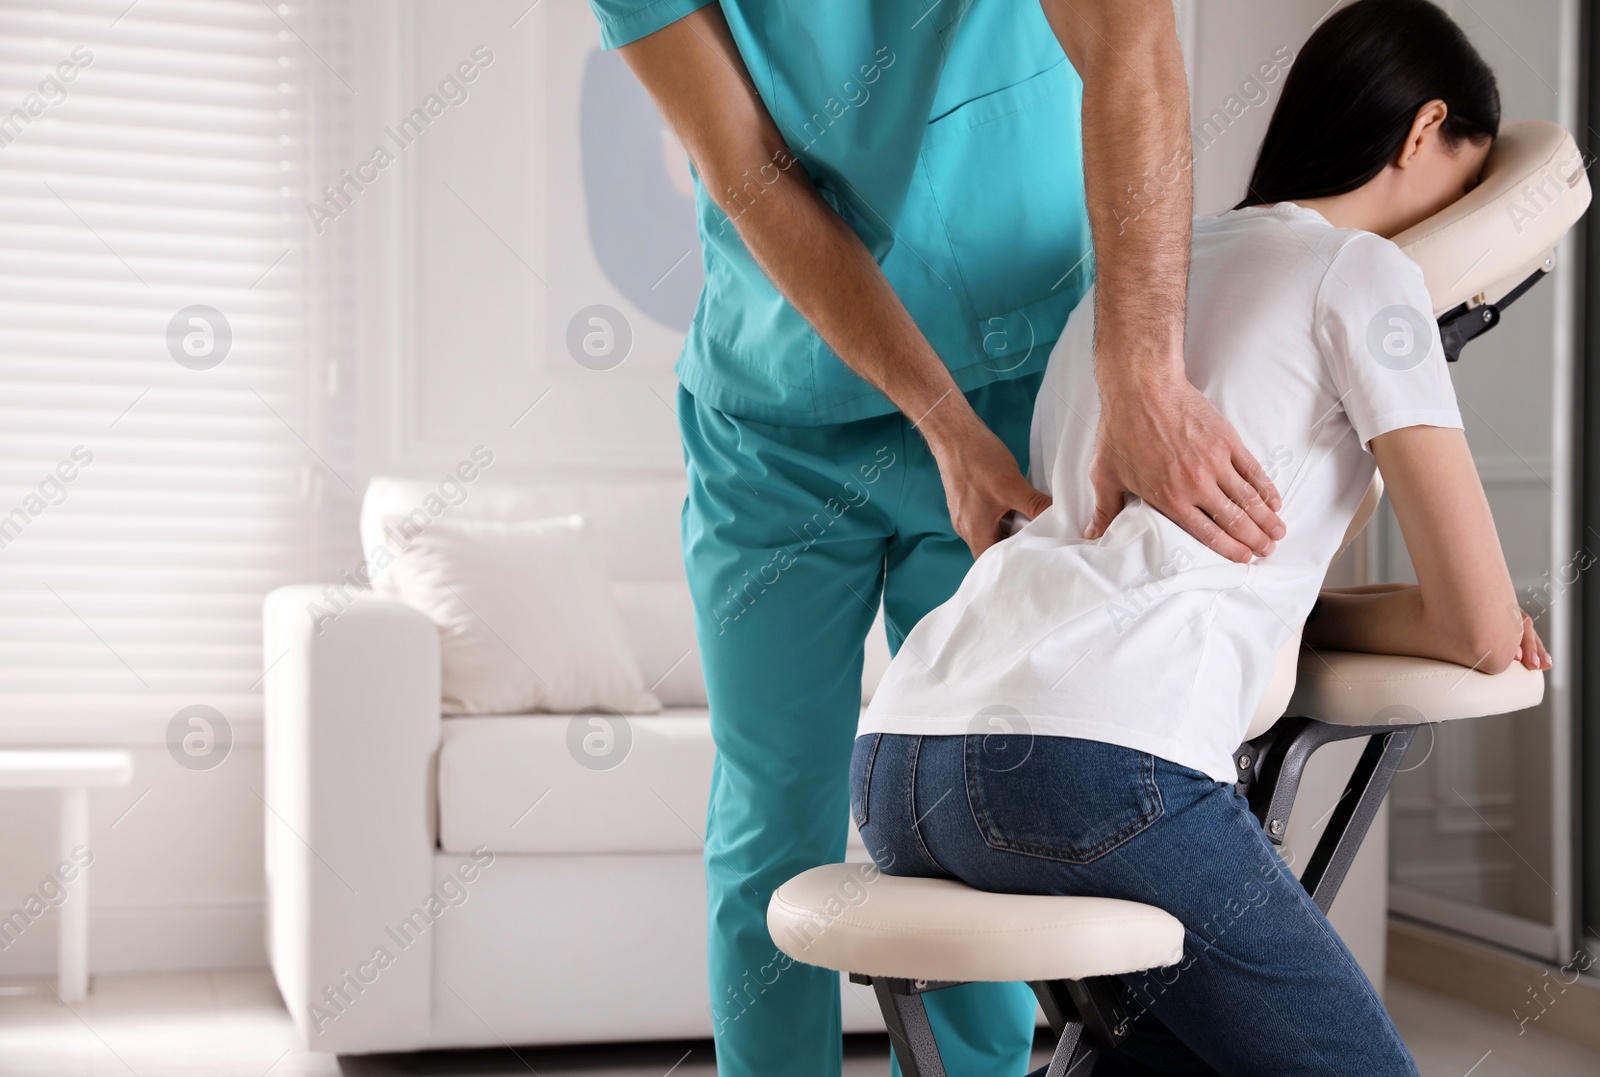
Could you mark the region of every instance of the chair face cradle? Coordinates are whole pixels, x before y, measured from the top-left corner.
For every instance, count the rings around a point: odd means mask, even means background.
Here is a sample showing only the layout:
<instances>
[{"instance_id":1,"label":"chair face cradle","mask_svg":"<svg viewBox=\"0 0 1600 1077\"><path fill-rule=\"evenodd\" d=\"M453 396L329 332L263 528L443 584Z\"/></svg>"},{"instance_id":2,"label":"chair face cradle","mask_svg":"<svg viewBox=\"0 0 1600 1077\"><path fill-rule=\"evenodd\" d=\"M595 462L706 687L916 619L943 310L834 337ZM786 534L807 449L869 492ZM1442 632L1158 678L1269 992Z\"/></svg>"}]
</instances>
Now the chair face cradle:
<instances>
[{"instance_id":1,"label":"chair face cradle","mask_svg":"<svg viewBox=\"0 0 1600 1077\"><path fill-rule=\"evenodd\" d=\"M1441 662L1388 656L1301 652L1298 664L1280 662L1280 671L1250 732L1265 728L1236 751L1237 786L1274 845L1282 845L1307 762L1318 747L1363 736L1367 743L1301 877L1302 886L1327 913L1418 729L1424 723L1516 712L1541 702L1543 675L1516 665L1494 677ZM1021 975L995 975L994 961L982 951L998 944L976 937L964 952L948 942L949 915L971 913L956 882L934 893L924 880L879 877L874 886L877 920L839 915L814 896L835 891L847 865L825 865L800 875L776 891L767 917L775 942L795 959L849 973L852 982L873 987L905 1077L943 1077L945 1071L920 996L971 980L1006 979L1028 981L1059 1041L1046 1077L1080 1077L1091 1072L1100 1053L1113 1050L1128 1036L1134 1017L1117 974L1162 966L1128 967L1103 946L1087 961L1052 958L1076 974L1037 977L1036 956L1013 955ZM1527 121L1503 125L1479 185L1456 203L1394 239L1424 269L1448 360L1456 362L1464 345L1500 322L1500 312L1552 269L1555 247L1588 206L1591 189L1572 136L1552 123ZM1038 902L1083 903L1101 899L985 894L998 920L1021 917L1036 934L1041 928ZM942 949L921 958L904 953L917 923L945 937ZM1382 486L1378 481L1346 539L1347 544L1369 516ZM1061 926L1059 934L1111 931L1088 922ZM973 970L963 979L917 978L916 967L931 975L949 975L964 965ZM1182 927L1146 922L1145 932L1176 930L1181 955ZM936 902L947 893L951 906L940 911ZM1104 967L1082 971L1098 959Z\"/></svg>"}]
</instances>

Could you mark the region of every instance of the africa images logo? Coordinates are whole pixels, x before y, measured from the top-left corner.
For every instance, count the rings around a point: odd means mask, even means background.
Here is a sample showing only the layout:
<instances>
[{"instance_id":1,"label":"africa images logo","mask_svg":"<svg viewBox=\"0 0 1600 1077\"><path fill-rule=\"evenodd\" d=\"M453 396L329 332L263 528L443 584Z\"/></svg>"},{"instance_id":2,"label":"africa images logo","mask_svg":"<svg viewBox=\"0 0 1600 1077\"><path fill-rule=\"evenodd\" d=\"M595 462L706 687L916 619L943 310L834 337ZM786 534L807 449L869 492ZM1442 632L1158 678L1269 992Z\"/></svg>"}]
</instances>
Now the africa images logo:
<instances>
[{"instance_id":1,"label":"africa images logo","mask_svg":"<svg viewBox=\"0 0 1600 1077\"><path fill-rule=\"evenodd\" d=\"M1424 361L1432 349L1432 320L1416 309L1405 305L1395 305L1381 309L1368 325L1366 341L1370 354L1382 365L1392 370L1401 371L1412 369Z\"/></svg>"}]
</instances>

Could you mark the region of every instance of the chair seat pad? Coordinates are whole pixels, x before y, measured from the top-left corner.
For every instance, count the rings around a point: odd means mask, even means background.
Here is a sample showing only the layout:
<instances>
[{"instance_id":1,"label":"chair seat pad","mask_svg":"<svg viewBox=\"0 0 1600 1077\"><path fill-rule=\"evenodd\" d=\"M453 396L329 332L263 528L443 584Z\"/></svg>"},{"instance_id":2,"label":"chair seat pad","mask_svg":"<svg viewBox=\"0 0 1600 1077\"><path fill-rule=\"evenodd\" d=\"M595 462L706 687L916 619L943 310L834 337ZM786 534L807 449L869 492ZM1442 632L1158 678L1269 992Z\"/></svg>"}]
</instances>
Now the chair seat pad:
<instances>
[{"instance_id":1,"label":"chair seat pad","mask_svg":"<svg viewBox=\"0 0 1600 1077\"><path fill-rule=\"evenodd\" d=\"M1287 712L1331 724L1355 726L1421 724L1510 713L1536 706L1543 700L1544 678L1542 671L1530 670L1516 663L1503 672L1491 675L1447 662L1419 658L1303 648L1301 652L1295 691Z\"/></svg>"},{"instance_id":2,"label":"chair seat pad","mask_svg":"<svg viewBox=\"0 0 1600 1077\"><path fill-rule=\"evenodd\" d=\"M886 876L869 864L832 864L810 869L777 888L768 906L768 928L777 946L794 959L824 968L875 976L944 981L1006 981L1076 979L1169 966L1181 960L1184 928L1171 914L1150 905L1108 898L1003 894L980 891L951 880Z\"/></svg>"}]
</instances>

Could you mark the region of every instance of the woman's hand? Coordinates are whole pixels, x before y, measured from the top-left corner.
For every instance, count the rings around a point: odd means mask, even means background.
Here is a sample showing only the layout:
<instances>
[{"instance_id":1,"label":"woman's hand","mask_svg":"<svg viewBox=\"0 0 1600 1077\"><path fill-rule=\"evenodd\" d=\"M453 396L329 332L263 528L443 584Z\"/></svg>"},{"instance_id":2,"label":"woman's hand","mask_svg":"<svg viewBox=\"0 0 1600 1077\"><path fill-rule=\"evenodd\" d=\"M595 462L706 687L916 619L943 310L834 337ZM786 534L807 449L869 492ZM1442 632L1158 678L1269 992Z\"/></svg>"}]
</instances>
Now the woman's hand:
<instances>
[{"instance_id":1,"label":"woman's hand","mask_svg":"<svg viewBox=\"0 0 1600 1077\"><path fill-rule=\"evenodd\" d=\"M1522 626L1522 639L1516 653L1516 659L1526 668L1532 670L1547 670L1552 668L1552 660L1537 632L1530 615L1519 609Z\"/></svg>"}]
</instances>

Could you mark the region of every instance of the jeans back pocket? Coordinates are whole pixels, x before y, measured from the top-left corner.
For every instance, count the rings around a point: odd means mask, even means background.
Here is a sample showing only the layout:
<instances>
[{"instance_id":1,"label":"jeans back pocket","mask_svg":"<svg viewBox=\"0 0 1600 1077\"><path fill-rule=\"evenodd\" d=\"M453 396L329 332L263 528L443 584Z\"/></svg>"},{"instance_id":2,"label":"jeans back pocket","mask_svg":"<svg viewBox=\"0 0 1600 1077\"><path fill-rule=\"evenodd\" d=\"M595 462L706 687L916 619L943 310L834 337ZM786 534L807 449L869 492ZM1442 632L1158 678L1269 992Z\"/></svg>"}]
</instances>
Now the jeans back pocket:
<instances>
[{"instance_id":1,"label":"jeans back pocket","mask_svg":"<svg viewBox=\"0 0 1600 1077\"><path fill-rule=\"evenodd\" d=\"M868 818L868 803L873 765L883 733L872 733L857 738L852 753L849 778L850 786L850 803L852 818L858 829L866 825Z\"/></svg>"},{"instance_id":2,"label":"jeans back pocket","mask_svg":"<svg viewBox=\"0 0 1600 1077\"><path fill-rule=\"evenodd\" d=\"M1135 836L1160 818L1164 807L1154 777L1155 757L1121 746L1077 738L1026 734L974 734L966 737L964 767L968 798L976 824L986 844L992 848L1076 864L1092 862Z\"/></svg>"}]
</instances>

